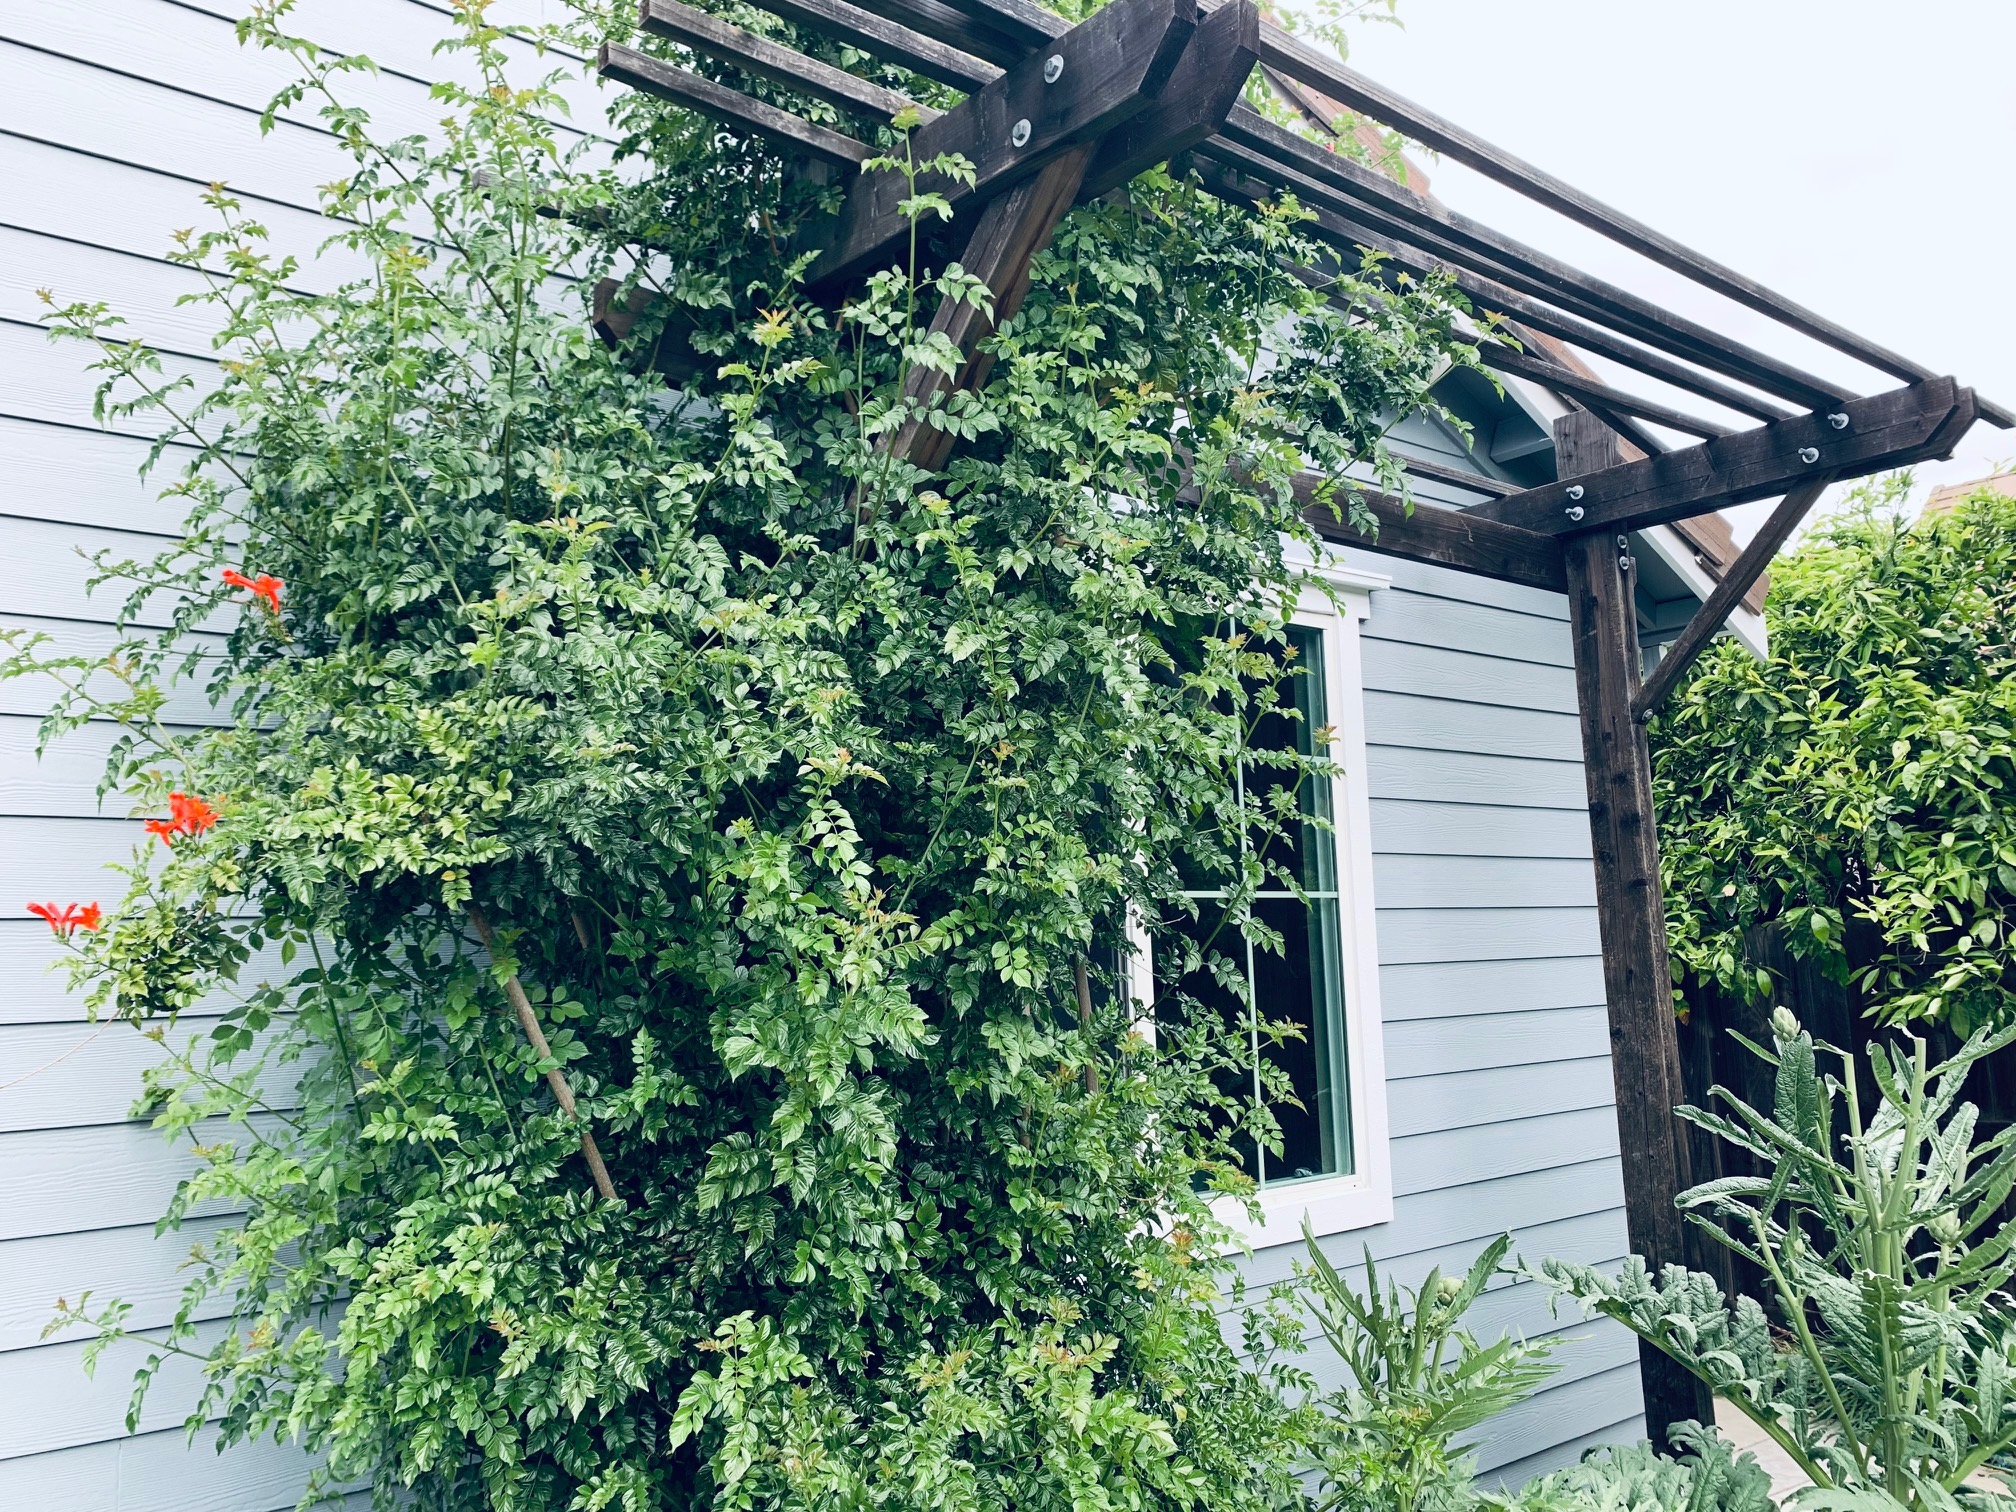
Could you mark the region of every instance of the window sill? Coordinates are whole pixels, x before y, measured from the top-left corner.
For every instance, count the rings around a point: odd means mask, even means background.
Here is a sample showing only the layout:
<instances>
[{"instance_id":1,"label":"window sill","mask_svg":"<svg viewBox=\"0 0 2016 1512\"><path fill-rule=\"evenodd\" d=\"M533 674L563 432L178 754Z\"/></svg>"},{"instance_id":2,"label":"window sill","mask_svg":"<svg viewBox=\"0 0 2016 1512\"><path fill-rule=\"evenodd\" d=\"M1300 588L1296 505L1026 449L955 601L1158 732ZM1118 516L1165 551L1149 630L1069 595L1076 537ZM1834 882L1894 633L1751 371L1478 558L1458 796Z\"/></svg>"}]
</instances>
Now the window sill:
<instances>
[{"instance_id":1,"label":"window sill","mask_svg":"<svg viewBox=\"0 0 2016 1512\"><path fill-rule=\"evenodd\" d=\"M1361 1174L1347 1177L1320 1178L1263 1189L1259 1195L1259 1222L1254 1222L1241 1202L1225 1197L1214 1202L1214 1215L1255 1251L1302 1241L1305 1216L1312 1232L1319 1237L1363 1229L1392 1221L1393 1199L1390 1187Z\"/></svg>"}]
</instances>

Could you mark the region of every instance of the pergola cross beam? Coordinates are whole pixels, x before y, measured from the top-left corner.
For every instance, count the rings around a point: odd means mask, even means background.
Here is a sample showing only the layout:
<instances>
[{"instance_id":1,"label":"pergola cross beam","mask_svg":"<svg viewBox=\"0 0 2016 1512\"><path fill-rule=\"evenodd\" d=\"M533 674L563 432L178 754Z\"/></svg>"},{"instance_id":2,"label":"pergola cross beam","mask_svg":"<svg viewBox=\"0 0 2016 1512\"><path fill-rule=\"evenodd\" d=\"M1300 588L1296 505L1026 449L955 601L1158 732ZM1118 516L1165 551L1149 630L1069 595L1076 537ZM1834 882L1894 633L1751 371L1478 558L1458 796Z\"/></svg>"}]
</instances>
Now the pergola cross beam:
<instances>
[{"instance_id":1,"label":"pergola cross beam","mask_svg":"<svg viewBox=\"0 0 2016 1512\"><path fill-rule=\"evenodd\" d=\"M1854 478L1949 454L1978 415L1974 393L1948 378L1937 378L1714 439L1699 445L1575 476L1474 506L1476 513L1536 532L1555 535L1636 530L1787 492L1821 473Z\"/></svg>"},{"instance_id":2,"label":"pergola cross beam","mask_svg":"<svg viewBox=\"0 0 2016 1512\"><path fill-rule=\"evenodd\" d=\"M913 131L905 150L922 165L951 153L974 165L970 181L928 171L919 178L915 191L939 193L955 208L997 196L1071 148L1103 138L1112 129L1147 110L1168 81L1197 30L1195 0L1115 0L1086 21L1012 67L950 111ZM873 268L901 242L911 225L901 205L914 191L904 174L886 171L860 178L849 194L837 226L809 277L814 288L842 286Z\"/></svg>"}]
</instances>

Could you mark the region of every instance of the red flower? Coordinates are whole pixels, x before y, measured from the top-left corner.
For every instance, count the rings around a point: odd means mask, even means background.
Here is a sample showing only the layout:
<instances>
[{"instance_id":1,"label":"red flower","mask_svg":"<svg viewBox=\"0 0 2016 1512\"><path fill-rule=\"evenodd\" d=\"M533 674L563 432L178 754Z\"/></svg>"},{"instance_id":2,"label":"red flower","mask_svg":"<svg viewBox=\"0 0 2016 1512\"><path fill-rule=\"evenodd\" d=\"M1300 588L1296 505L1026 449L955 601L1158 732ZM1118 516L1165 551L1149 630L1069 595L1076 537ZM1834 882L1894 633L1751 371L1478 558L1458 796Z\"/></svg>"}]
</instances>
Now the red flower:
<instances>
[{"instance_id":1,"label":"red flower","mask_svg":"<svg viewBox=\"0 0 2016 1512\"><path fill-rule=\"evenodd\" d=\"M28 912L44 919L59 938L68 939L73 931L80 928L89 931L95 931L101 927L103 920L102 911L96 902L87 905L69 904L60 908L52 903L31 903L25 905Z\"/></svg>"},{"instance_id":2,"label":"red flower","mask_svg":"<svg viewBox=\"0 0 2016 1512\"><path fill-rule=\"evenodd\" d=\"M198 834L213 826L218 817L215 809L202 799L174 791L169 798L170 818L145 820L145 830L170 845L177 834Z\"/></svg>"},{"instance_id":3,"label":"red flower","mask_svg":"<svg viewBox=\"0 0 2016 1512\"><path fill-rule=\"evenodd\" d=\"M280 593L284 585L281 579L262 573L256 579L250 578L236 569L224 569L221 575L222 579L227 585L247 590L257 598L264 600L276 616L280 611Z\"/></svg>"}]
</instances>

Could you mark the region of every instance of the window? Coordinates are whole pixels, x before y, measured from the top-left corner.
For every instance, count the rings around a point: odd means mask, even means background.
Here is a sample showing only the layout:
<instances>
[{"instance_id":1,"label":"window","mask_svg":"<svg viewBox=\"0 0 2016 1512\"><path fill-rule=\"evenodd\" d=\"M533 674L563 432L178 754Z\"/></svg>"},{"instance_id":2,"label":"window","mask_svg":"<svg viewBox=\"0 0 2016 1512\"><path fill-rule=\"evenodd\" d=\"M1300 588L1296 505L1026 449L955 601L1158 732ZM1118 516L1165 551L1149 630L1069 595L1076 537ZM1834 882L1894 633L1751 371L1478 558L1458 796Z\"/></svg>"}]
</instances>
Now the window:
<instances>
[{"instance_id":1,"label":"window","mask_svg":"<svg viewBox=\"0 0 2016 1512\"><path fill-rule=\"evenodd\" d=\"M1341 770L1334 779L1310 778L1257 763L1241 774L1245 783L1300 787L1289 803L1304 819L1289 828L1294 854L1284 859L1302 883L1303 899L1277 885L1256 899L1255 914L1284 944L1280 953L1255 947L1223 916L1222 893L1204 887L1188 894L1198 905L1198 919L1186 930L1243 968L1243 998L1204 972L1191 972L1181 990L1249 1025L1249 1056L1237 1091L1261 1099L1264 1063L1293 1090L1293 1101L1269 1099L1282 1142L1279 1152L1246 1145L1244 1163L1260 1184L1261 1223L1256 1227L1230 1203L1225 1216L1257 1246L1299 1239L1305 1212L1317 1233L1332 1233L1388 1220L1392 1207L1377 989L1358 625L1370 612L1370 590L1388 579L1335 564L1324 567L1342 602L1311 594L1298 610L1291 633L1301 671L1286 680L1281 701L1301 716L1266 715L1255 729L1254 748L1313 751L1317 730L1333 727L1328 753ZM1144 934L1136 930L1131 988L1137 999L1152 1005L1159 976ZM1261 1023L1296 1025L1300 1038L1262 1035Z\"/></svg>"}]
</instances>

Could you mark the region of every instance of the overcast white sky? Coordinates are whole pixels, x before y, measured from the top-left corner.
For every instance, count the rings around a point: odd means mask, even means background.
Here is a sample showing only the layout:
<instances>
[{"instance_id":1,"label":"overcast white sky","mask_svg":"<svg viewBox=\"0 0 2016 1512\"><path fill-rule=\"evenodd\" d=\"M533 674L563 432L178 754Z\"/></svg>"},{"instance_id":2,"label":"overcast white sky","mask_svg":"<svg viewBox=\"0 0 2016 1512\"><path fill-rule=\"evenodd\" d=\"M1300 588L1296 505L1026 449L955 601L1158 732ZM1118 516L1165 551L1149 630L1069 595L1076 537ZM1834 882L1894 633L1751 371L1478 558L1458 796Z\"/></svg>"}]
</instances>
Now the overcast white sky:
<instances>
[{"instance_id":1,"label":"overcast white sky","mask_svg":"<svg viewBox=\"0 0 2016 1512\"><path fill-rule=\"evenodd\" d=\"M2016 399L2016 0L1400 0L1401 26L1355 26L1351 63L1414 100L1838 322L2012 406ZM1894 383L1689 284L1446 160L1425 162L1437 196L1509 233L1817 372L1835 374L1868 393ZM2016 434L1978 425L1952 461L1919 469L1920 485L1980 477L2016 455ZM1770 505L1733 512L1742 535Z\"/></svg>"}]
</instances>

